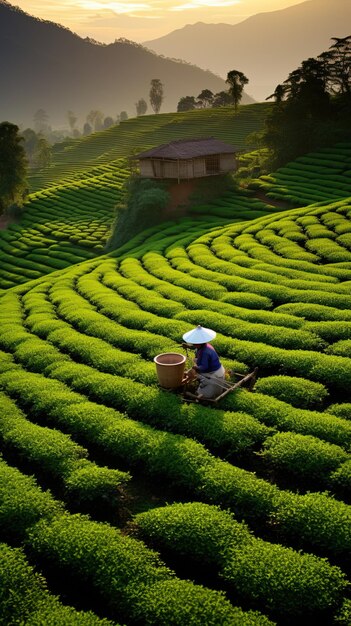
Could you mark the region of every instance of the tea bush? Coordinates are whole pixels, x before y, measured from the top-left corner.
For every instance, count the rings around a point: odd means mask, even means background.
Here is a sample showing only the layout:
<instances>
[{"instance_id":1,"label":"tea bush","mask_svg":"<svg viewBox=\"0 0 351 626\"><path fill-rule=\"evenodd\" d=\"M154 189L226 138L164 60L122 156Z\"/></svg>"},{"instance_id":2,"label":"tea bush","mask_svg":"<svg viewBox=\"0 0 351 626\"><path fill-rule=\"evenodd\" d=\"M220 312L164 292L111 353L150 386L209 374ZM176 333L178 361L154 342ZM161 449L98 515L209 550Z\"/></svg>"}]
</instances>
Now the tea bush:
<instances>
[{"instance_id":1,"label":"tea bush","mask_svg":"<svg viewBox=\"0 0 351 626\"><path fill-rule=\"evenodd\" d=\"M65 606L57 598L48 592L45 579L39 574L34 569L28 562L23 551L18 548L12 548L4 544L0 544L0 573L1 579L0 602L0 621L7 625L23 623L32 626L39 626L43 624L50 626L60 623L68 623L74 626L114 626L109 620L99 618L91 612L76 611L73 607Z\"/></svg>"},{"instance_id":2,"label":"tea bush","mask_svg":"<svg viewBox=\"0 0 351 626\"><path fill-rule=\"evenodd\" d=\"M269 626L270 622L263 616L247 615L240 610L233 607L225 597L223 593L197 586L189 581L181 581L175 577L173 572L166 568L155 553L146 548L140 541L124 536L117 529L76 516L65 515L49 523L42 519L29 533L28 543L33 553L47 560L54 566L73 574L99 595L113 616L117 614L123 618L148 624L167 623L181 626L186 618L189 624L198 625L205 623L216 625L219 618L222 624L248 624Z\"/></svg>"},{"instance_id":3,"label":"tea bush","mask_svg":"<svg viewBox=\"0 0 351 626\"><path fill-rule=\"evenodd\" d=\"M315 480L317 484L325 485L328 481L329 475L339 467L343 462L348 460L349 455L341 447L320 440L311 436L295 434L287 432L285 433L278 433L266 439L263 444L263 449L260 455L278 474L283 475L292 476L298 480L303 481L308 484L313 483Z\"/></svg>"},{"instance_id":4,"label":"tea bush","mask_svg":"<svg viewBox=\"0 0 351 626\"><path fill-rule=\"evenodd\" d=\"M306 379L280 375L282 376L271 376L260 379L256 382L255 388L258 392L266 394L288 403L301 409L320 408L328 396L328 392L325 386L319 383L316 383Z\"/></svg>"},{"instance_id":5,"label":"tea bush","mask_svg":"<svg viewBox=\"0 0 351 626\"><path fill-rule=\"evenodd\" d=\"M217 507L196 503L176 504L154 509L136 516L135 520L139 535L163 553L174 553L184 560L194 560L202 567L210 568L229 584L234 597L246 605L267 611L276 618L285 619L288 623L299 615L322 618L322 611L328 612L332 606L337 607L340 603L347 584L343 572L338 568L332 566L325 560L255 538L245 524L237 522L233 515Z\"/></svg>"}]
</instances>

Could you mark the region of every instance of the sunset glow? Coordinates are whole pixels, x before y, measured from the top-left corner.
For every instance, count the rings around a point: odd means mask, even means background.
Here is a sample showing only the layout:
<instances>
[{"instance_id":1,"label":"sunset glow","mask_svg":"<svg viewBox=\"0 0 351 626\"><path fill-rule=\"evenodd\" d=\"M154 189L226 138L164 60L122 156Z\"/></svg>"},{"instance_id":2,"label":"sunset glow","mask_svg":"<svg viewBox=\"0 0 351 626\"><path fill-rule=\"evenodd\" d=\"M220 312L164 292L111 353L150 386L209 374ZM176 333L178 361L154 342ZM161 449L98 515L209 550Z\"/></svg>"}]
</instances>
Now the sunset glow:
<instances>
[{"instance_id":1,"label":"sunset glow","mask_svg":"<svg viewBox=\"0 0 351 626\"><path fill-rule=\"evenodd\" d=\"M201 8L210 7L214 8L221 7L230 7L236 4L240 4L240 0L192 0L191 2L176 6L169 7L171 11L180 11L188 9L197 9Z\"/></svg>"},{"instance_id":2,"label":"sunset glow","mask_svg":"<svg viewBox=\"0 0 351 626\"><path fill-rule=\"evenodd\" d=\"M137 42L141 42L162 36L174 30L195 22L236 24L255 14L270 11L276 11L302 2L302 0L147 0L143 1L113 0L14 0L14 4L33 16L52 21L67 27L81 36L90 37L105 43L109 43L121 37L129 39Z\"/></svg>"}]
</instances>

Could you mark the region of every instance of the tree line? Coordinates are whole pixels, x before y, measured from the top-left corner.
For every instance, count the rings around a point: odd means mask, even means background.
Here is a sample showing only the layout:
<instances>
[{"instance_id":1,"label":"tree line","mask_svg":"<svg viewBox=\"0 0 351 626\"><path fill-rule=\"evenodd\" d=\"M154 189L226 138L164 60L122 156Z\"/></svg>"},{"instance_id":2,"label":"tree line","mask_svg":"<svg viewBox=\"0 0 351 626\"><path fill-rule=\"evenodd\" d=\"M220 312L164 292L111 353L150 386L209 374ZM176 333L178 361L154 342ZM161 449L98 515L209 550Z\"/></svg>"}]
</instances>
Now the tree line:
<instances>
[{"instance_id":1,"label":"tree line","mask_svg":"<svg viewBox=\"0 0 351 626\"><path fill-rule=\"evenodd\" d=\"M277 86L274 92L267 99L274 99L273 108L265 123L265 128L260 138L261 144L269 149L268 169L273 170L303 154L334 143L351 139L351 35L344 38L333 37L330 48L315 58L308 58L295 70L290 73L285 81Z\"/></svg>"},{"instance_id":2,"label":"tree line","mask_svg":"<svg viewBox=\"0 0 351 626\"><path fill-rule=\"evenodd\" d=\"M229 86L227 91L224 90L215 94L210 89L204 89L197 97L193 96L185 96L180 99L177 106L177 111L179 112L207 108L212 108L233 105L235 110L236 111L242 98L244 86L250 81L243 73L237 70L231 70L227 75L226 82Z\"/></svg>"}]
</instances>

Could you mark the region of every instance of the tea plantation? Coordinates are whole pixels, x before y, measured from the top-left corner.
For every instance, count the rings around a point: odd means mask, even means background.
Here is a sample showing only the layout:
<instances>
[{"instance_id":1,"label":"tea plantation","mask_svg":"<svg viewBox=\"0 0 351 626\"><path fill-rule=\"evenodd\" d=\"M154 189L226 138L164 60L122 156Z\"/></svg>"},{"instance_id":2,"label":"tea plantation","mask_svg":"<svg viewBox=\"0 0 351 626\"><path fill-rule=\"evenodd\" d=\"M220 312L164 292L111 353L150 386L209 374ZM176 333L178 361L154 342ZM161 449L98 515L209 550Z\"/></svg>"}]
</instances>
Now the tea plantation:
<instances>
[{"instance_id":1,"label":"tea plantation","mask_svg":"<svg viewBox=\"0 0 351 626\"><path fill-rule=\"evenodd\" d=\"M263 187L268 196L300 207L280 210L243 192L224 194L217 202L191 208L188 216L145 231L109 255L101 254L123 177L128 175L125 160L111 148L111 158L78 175L78 166L71 178L33 192L22 221L1 233L0 360L0 435L2 455L0 462L0 624L58 625L290 626L299 625L347 626L351 619L350 583L351 569L351 195L349 180L351 145L339 144L329 151L309 155L254 183L254 187ZM218 332L213 343L226 367L244 373L257 366L260 374L253 393L240 389L213 406L182 403L180 396L159 388L153 358L163 351L181 352L182 335L199 323ZM97 142L105 141L109 132L98 135ZM90 138L94 159L99 151ZM130 130L134 137L138 123L134 120Z\"/></svg>"},{"instance_id":2,"label":"tea plantation","mask_svg":"<svg viewBox=\"0 0 351 626\"><path fill-rule=\"evenodd\" d=\"M235 116L231 107L221 109L192 111L180 114L166 114L147 116L128 120L106 131L56 146L51 165L38 173L32 173L29 179L31 193L25 207L25 212L20 222L10 224L6 232L0 230L0 290L9 288L87 259L94 258L102 253L110 232L114 216L114 208L120 199L122 184L130 174L129 157L134 153L177 138L214 135L242 149L249 134L262 128L265 113L270 105L260 105L241 106ZM241 219L247 219L267 213L267 208L261 201L230 197L218 206L210 208L213 215L234 219L239 210ZM208 207L198 208L208 214Z\"/></svg>"}]
</instances>

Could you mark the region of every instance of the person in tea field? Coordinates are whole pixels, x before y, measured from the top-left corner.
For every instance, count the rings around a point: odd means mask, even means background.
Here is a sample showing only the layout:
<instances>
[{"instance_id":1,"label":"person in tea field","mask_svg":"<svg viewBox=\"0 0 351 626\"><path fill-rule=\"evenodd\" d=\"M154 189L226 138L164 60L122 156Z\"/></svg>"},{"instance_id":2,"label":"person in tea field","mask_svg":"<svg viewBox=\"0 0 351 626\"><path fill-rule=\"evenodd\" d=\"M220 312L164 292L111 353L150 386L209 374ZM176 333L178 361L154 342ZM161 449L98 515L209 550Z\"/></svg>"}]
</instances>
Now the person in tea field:
<instances>
[{"instance_id":1,"label":"person in tea field","mask_svg":"<svg viewBox=\"0 0 351 626\"><path fill-rule=\"evenodd\" d=\"M199 384L195 395L197 399L205 398L213 398L217 396L221 393L225 376L225 370L220 361L217 353L210 343L216 336L216 332L210 329L198 325L196 328L188 332L183 335L183 340L195 346L195 357L193 367L187 373L189 379L198 378Z\"/></svg>"}]
</instances>

